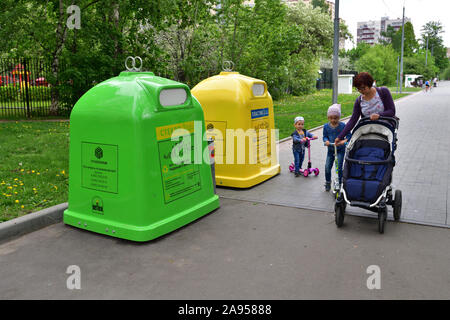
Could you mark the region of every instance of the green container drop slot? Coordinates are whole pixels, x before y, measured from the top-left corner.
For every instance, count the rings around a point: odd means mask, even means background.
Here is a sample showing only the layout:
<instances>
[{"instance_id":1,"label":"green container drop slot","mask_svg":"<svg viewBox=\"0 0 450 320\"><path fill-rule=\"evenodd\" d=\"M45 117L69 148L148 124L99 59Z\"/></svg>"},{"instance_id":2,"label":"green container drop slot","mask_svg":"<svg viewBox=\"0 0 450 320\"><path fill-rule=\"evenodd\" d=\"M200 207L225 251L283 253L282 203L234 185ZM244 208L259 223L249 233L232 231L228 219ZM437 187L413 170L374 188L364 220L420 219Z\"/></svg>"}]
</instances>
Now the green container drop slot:
<instances>
[{"instance_id":1,"label":"green container drop slot","mask_svg":"<svg viewBox=\"0 0 450 320\"><path fill-rule=\"evenodd\" d=\"M210 161L204 161L204 154L208 154L208 142L202 137L205 131L203 111L199 103L192 95L186 85L156 76L150 72L122 72L119 76L100 83L81 97L74 107L70 117L70 148L69 207L64 212L64 224L111 236L136 241L149 241L183 226L205 215L219 207L219 198L214 192ZM172 155L181 141L190 141L190 161L174 161ZM178 137L173 134L176 129L184 129ZM184 159L189 152L179 148Z\"/></svg>"}]
</instances>

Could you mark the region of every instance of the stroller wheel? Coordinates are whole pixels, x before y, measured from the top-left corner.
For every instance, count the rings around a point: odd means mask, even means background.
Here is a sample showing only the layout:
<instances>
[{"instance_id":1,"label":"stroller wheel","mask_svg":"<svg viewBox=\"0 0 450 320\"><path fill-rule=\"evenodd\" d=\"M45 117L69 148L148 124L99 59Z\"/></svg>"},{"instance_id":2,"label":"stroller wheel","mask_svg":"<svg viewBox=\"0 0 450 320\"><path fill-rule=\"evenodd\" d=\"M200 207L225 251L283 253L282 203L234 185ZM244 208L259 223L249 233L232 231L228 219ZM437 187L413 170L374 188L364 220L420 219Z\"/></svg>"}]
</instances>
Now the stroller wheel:
<instances>
[{"instance_id":1,"label":"stroller wheel","mask_svg":"<svg viewBox=\"0 0 450 320\"><path fill-rule=\"evenodd\" d=\"M380 234L382 234L384 233L384 229L385 223L387 216L387 207L383 207L385 208L380 208L378 212L378 229Z\"/></svg>"},{"instance_id":2,"label":"stroller wheel","mask_svg":"<svg viewBox=\"0 0 450 320\"><path fill-rule=\"evenodd\" d=\"M335 204L335 222L337 226L337 227L341 227L343 225L344 219L344 209L343 205L339 204Z\"/></svg>"},{"instance_id":3,"label":"stroller wheel","mask_svg":"<svg viewBox=\"0 0 450 320\"><path fill-rule=\"evenodd\" d=\"M402 201L402 194L401 190L396 190L395 192L395 196L393 208L394 219L395 221L399 221L401 215Z\"/></svg>"}]
</instances>

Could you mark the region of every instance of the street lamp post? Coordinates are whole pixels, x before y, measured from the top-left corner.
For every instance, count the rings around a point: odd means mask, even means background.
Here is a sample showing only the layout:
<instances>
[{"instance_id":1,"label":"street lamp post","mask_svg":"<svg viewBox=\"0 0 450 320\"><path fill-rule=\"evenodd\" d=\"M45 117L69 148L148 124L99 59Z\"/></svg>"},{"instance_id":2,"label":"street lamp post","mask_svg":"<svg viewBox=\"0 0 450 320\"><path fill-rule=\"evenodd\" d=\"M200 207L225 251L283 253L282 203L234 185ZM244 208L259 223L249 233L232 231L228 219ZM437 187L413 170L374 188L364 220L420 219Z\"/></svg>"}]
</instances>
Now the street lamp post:
<instances>
[{"instance_id":1,"label":"street lamp post","mask_svg":"<svg viewBox=\"0 0 450 320\"><path fill-rule=\"evenodd\" d=\"M403 79L403 63L404 45L404 28L405 12L405 8L403 5L403 11L402 28L402 32L401 51L401 56L400 75L400 93L402 93Z\"/></svg>"},{"instance_id":2,"label":"street lamp post","mask_svg":"<svg viewBox=\"0 0 450 320\"><path fill-rule=\"evenodd\" d=\"M335 7L334 30L334 41L333 64L333 72L332 79L333 83L332 102L333 104L337 103L338 93L338 61L339 39L339 0L335 0Z\"/></svg>"}]
</instances>

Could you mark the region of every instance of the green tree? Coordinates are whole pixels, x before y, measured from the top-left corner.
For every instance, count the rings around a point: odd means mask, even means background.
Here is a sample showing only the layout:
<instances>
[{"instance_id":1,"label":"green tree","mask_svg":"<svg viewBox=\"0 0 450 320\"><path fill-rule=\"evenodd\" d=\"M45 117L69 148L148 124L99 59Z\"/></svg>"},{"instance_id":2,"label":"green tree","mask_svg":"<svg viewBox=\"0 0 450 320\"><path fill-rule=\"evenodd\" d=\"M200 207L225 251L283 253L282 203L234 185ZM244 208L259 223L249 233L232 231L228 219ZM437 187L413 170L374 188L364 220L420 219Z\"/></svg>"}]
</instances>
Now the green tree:
<instances>
[{"instance_id":1,"label":"green tree","mask_svg":"<svg viewBox=\"0 0 450 320\"><path fill-rule=\"evenodd\" d=\"M419 45L415 37L414 29L412 24L410 22L406 22L404 28L405 26L404 39L404 56L411 56L416 52L419 47ZM397 33L399 38L400 36L400 49L398 52L402 51L401 50L401 39L402 29L401 27Z\"/></svg>"},{"instance_id":2,"label":"green tree","mask_svg":"<svg viewBox=\"0 0 450 320\"><path fill-rule=\"evenodd\" d=\"M427 46L427 39L428 41L428 55L433 55L435 59L436 66L442 71L449 65L449 60L446 56L446 48L443 44L443 40L441 34L444 33L443 27L441 22L437 21L430 21L425 24L422 28L422 34L421 40L422 44L422 48L426 50Z\"/></svg>"},{"instance_id":3,"label":"green tree","mask_svg":"<svg viewBox=\"0 0 450 320\"><path fill-rule=\"evenodd\" d=\"M341 53L341 56L349 58L351 63L354 64L372 47L368 44L364 42L361 42L357 44L357 46Z\"/></svg>"},{"instance_id":4,"label":"green tree","mask_svg":"<svg viewBox=\"0 0 450 320\"><path fill-rule=\"evenodd\" d=\"M397 54L393 48L389 45L387 46L381 45L374 45L373 47L369 48L365 54L355 63L359 72L369 72L377 82L377 85L392 85L396 82L397 60Z\"/></svg>"},{"instance_id":5,"label":"green tree","mask_svg":"<svg viewBox=\"0 0 450 320\"><path fill-rule=\"evenodd\" d=\"M330 14L330 12L329 7L325 1L326 0L312 0L311 3L311 4L313 7L314 8L319 8L321 12L326 14Z\"/></svg>"},{"instance_id":6,"label":"green tree","mask_svg":"<svg viewBox=\"0 0 450 320\"><path fill-rule=\"evenodd\" d=\"M438 73L439 69L435 64L435 60L433 56L428 56L427 66L425 63L426 58L424 50L419 50L418 52L410 56L404 58L404 74L419 74L424 76L425 78L429 79L433 77Z\"/></svg>"},{"instance_id":7,"label":"green tree","mask_svg":"<svg viewBox=\"0 0 450 320\"><path fill-rule=\"evenodd\" d=\"M410 22L406 22L404 28L405 26L404 39L404 56L411 56L415 52L416 52L419 47L419 45L416 39L413 26ZM382 32L382 36L386 39L381 40L381 43L386 45L391 44L394 50L401 54L401 47L402 31L402 27L397 31L391 26L389 25L386 32Z\"/></svg>"},{"instance_id":8,"label":"green tree","mask_svg":"<svg viewBox=\"0 0 450 320\"><path fill-rule=\"evenodd\" d=\"M310 92L315 89L315 85L320 65L320 57L330 57L332 54L334 29L333 28L333 23L328 14L322 12L317 8L305 5L301 0L297 5L289 9L288 16L288 24L292 24L298 26L301 30L299 38L294 49L290 52L290 56L288 68L288 76L289 86L294 94L298 95Z\"/></svg>"}]
</instances>

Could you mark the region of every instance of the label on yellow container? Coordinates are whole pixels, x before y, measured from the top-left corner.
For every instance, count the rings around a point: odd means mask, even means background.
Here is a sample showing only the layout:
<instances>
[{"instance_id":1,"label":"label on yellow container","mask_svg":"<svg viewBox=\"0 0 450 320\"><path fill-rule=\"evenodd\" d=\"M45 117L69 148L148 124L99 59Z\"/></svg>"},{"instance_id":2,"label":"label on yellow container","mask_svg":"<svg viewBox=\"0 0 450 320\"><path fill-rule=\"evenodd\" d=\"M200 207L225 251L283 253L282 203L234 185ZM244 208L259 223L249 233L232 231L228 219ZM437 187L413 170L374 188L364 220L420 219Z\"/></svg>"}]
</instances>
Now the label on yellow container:
<instances>
[{"instance_id":1,"label":"label on yellow container","mask_svg":"<svg viewBox=\"0 0 450 320\"><path fill-rule=\"evenodd\" d=\"M269 109L267 108L262 108L258 109L251 109L251 117L252 119L251 124L252 128L256 131L257 140L256 141L256 146L258 158L258 162L264 163L270 160L271 156L270 140L270 136Z\"/></svg>"},{"instance_id":2,"label":"label on yellow container","mask_svg":"<svg viewBox=\"0 0 450 320\"><path fill-rule=\"evenodd\" d=\"M206 135L207 139L212 139L214 142L215 151L215 155L216 159L219 157L223 157L226 153L226 146L225 141L227 125L227 121L212 121L206 120Z\"/></svg>"}]
</instances>

